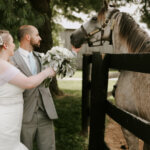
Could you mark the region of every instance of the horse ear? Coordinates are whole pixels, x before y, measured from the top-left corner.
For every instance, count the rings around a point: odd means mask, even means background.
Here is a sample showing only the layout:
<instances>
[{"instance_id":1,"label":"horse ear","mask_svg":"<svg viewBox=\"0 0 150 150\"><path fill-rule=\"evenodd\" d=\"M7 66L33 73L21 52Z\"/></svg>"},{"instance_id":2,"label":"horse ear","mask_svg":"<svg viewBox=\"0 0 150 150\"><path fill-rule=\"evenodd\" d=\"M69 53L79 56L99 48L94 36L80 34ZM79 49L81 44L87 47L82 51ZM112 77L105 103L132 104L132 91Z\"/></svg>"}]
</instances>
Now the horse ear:
<instances>
[{"instance_id":1,"label":"horse ear","mask_svg":"<svg viewBox=\"0 0 150 150\"><path fill-rule=\"evenodd\" d=\"M103 8L106 10L108 10L108 1L106 0L104 0Z\"/></svg>"},{"instance_id":2,"label":"horse ear","mask_svg":"<svg viewBox=\"0 0 150 150\"><path fill-rule=\"evenodd\" d=\"M99 12L99 14L102 14L108 10L108 1L106 0L103 1L103 6L101 8Z\"/></svg>"},{"instance_id":3,"label":"horse ear","mask_svg":"<svg viewBox=\"0 0 150 150\"><path fill-rule=\"evenodd\" d=\"M111 1L108 6L111 7L116 8L117 7L117 3Z\"/></svg>"}]
</instances>

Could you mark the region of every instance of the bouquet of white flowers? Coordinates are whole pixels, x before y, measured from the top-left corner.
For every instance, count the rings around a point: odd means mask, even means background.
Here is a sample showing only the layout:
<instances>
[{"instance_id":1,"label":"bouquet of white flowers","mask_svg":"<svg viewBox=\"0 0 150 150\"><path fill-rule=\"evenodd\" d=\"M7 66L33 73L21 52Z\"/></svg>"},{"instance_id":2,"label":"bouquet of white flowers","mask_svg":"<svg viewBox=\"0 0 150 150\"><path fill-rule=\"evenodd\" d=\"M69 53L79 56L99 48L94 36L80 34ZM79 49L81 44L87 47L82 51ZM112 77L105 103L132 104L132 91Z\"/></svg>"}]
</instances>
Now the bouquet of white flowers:
<instances>
[{"instance_id":1,"label":"bouquet of white flowers","mask_svg":"<svg viewBox=\"0 0 150 150\"><path fill-rule=\"evenodd\" d=\"M58 75L62 78L67 77L72 77L74 74L76 70L76 59L77 55L76 52L69 50L68 49L56 46L56 47L51 48L53 49L48 50L46 54L41 57L43 66L44 68L48 67L52 67L57 74ZM44 82L46 87L48 87L51 81L50 77L49 79L48 77Z\"/></svg>"}]
</instances>

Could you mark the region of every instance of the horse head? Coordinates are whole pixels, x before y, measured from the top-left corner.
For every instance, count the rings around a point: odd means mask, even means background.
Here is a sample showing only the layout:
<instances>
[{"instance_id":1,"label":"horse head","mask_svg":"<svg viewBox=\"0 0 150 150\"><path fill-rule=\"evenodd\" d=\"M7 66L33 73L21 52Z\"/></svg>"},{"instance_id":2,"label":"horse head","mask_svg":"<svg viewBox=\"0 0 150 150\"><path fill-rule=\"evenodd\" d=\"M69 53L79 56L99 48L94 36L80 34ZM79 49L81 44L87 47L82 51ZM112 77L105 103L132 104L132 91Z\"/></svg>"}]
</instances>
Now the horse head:
<instances>
[{"instance_id":1,"label":"horse head","mask_svg":"<svg viewBox=\"0 0 150 150\"><path fill-rule=\"evenodd\" d=\"M109 41L113 46L113 53L135 53L146 52L150 51L150 39L147 33L142 29L140 27L136 22L129 14L122 12L121 13L118 9L112 8L108 8L108 7L107 3L105 5L98 14L92 17L89 21L84 23L80 28L74 31L70 37L71 41L71 44L76 48L80 48L84 43L88 43L89 47L100 46L101 44L102 46L105 41Z\"/></svg>"},{"instance_id":2,"label":"horse head","mask_svg":"<svg viewBox=\"0 0 150 150\"><path fill-rule=\"evenodd\" d=\"M87 44L91 47L102 45L104 41L110 41L111 44L112 37L111 39L112 31L114 26L114 22L113 20L115 16L116 13L120 11L116 9L108 9L108 6L105 2L105 5L98 14L94 16L87 22L82 25L81 26L80 28L74 31L70 37L71 41L71 43L74 47L79 48L84 43L89 43Z\"/></svg>"}]
</instances>

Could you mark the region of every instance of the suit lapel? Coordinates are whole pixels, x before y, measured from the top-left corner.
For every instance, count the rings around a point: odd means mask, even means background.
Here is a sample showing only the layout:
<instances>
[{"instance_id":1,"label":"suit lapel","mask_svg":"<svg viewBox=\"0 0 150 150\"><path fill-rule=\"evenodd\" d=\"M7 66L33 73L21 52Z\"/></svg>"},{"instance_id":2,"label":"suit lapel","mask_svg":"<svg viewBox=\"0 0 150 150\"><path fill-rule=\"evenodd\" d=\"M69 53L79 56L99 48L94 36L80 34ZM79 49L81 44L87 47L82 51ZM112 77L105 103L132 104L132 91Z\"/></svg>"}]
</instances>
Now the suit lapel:
<instances>
[{"instance_id":1,"label":"suit lapel","mask_svg":"<svg viewBox=\"0 0 150 150\"><path fill-rule=\"evenodd\" d=\"M17 64L19 68L25 75L30 76L33 74L31 73L30 70L25 62L20 54L18 50L15 52L15 53L14 57Z\"/></svg>"}]
</instances>

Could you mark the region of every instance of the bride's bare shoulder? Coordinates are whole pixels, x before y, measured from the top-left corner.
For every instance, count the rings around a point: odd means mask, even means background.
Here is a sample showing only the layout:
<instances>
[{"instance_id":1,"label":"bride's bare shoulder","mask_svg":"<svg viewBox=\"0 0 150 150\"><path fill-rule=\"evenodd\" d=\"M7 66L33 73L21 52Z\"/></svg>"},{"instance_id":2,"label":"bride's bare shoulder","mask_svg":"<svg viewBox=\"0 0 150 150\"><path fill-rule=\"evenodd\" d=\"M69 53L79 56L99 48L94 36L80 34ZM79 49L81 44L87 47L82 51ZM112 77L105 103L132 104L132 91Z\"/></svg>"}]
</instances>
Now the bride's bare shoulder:
<instances>
[{"instance_id":1,"label":"bride's bare shoulder","mask_svg":"<svg viewBox=\"0 0 150 150\"><path fill-rule=\"evenodd\" d=\"M4 60L0 59L0 73L4 72L9 69L15 67L13 65L8 62Z\"/></svg>"}]
</instances>

